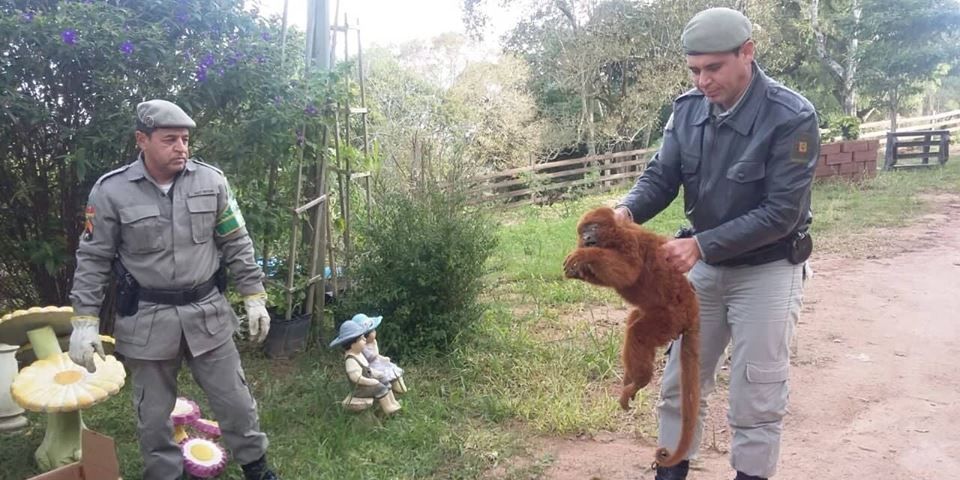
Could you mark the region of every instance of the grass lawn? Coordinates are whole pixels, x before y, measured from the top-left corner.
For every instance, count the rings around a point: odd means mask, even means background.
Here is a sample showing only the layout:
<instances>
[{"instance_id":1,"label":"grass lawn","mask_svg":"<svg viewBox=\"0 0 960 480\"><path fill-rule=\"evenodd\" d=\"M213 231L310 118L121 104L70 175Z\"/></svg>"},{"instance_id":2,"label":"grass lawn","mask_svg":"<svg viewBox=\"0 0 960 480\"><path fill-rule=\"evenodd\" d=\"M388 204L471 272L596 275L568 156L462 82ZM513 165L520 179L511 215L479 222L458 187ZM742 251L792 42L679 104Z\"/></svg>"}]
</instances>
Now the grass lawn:
<instances>
[{"instance_id":1,"label":"grass lawn","mask_svg":"<svg viewBox=\"0 0 960 480\"><path fill-rule=\"evenodd\" d=\"M624 190L547 207L528 207L501 213L500 246L491 263L489 308L475 336L447 358L401 363L410 392L400 398L405 408L398 416L384 420L372 413L346 414L337 405L348 390L339 352L314 347L292 361L271 361L250 347L243 348L245 370L259 404L262 428L270 435L270 461L285 479L313 479L476 478L529 445L532 437L613 429L647 436L654 431L648 390L640 391L638 409L624 413L617 406L620 331L613 326L625 315L620 300L610 293L579 282L562 280L560 264L575 242L574 226L580 213L595 205L613 202ZM885 173L863 184L828 182L817 184L814 195L814 239L841 249L843 236L873 227L903 225L927 207L920 192L960 192L960 166L955 162L937 170ZM128 386L120 395L84 413L86 426L116 438L124 479L140 479L140 459ZM31 454L42 439L45 422L42 415L28 414L32 426L15 434L0 434L0 479L21 479L36 474ZM665 234L672 234L683 222L680 204L676 203L647 225ZM207 403L187 371L181 372L181 393L195 400L207 414ZM531 478L547 464L545 459L506 473L511 478ZM233 465L222 478L241 479L239 468ZM388 355L390 344L403 339L382 338L382 348Z\"/></svg>"}]
</instances>

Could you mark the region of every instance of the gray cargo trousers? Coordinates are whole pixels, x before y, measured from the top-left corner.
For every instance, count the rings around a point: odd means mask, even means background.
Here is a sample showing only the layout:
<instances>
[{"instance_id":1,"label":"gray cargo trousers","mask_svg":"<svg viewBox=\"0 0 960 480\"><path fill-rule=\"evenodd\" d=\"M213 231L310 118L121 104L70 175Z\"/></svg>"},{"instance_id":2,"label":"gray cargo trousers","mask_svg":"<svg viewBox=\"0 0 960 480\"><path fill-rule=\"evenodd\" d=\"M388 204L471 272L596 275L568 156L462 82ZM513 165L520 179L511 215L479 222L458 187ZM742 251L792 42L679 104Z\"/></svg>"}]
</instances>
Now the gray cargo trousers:
<instances>
[{"instance_id":1,"label":"gray cargo trousers","mask_svg":"<svg viewBox=\"0 0 960 480\"><path fill-rule=\"evenodd\" d=\"M230 460L243 465L257 460L265 454L268 444L266 435L260 431L256 405L247 385L241 366L240 357L233 340L229 339L226 343L195 358L186 355L186 342L182 341L181 355L172 360L143 360L127 358L123 361L131 371L133 387L133 407L138 419L139 444L144 465L142 479L147 480L179 480L184 467L181 449L173 440L173 425L170 416L177 398L177 374L185 358L197 384L203 389L222 433L222 439L231 454ZM209 413L204 412L204 418L210 419Z\"/></svg>"},{"instance_id":2,"label":"gray cargo trousers","mask_svg":"<svg viewBox=\"0 0 960 480\"><path fill-rule=\"evenodd\" d=\"M803 284L803 266L781 260L762 265L729 267L713 266L699 261L687 276L696 290L700 305L701 346L700 357L701 406L693 447L688 457L695 457L701 440L708 395L714 390L719 363L727 345L732 341L732 362L730 373L728 421L732 430L730 463L735 470L763 478L772 477L776 472L780 450L782 423L788 400L789 344L801 309ZM672 450L678 443L681 429L680 346L681 338L672 345L663 377L657 410L659 418L659 445Z\"/></svg>"}]
</instances>

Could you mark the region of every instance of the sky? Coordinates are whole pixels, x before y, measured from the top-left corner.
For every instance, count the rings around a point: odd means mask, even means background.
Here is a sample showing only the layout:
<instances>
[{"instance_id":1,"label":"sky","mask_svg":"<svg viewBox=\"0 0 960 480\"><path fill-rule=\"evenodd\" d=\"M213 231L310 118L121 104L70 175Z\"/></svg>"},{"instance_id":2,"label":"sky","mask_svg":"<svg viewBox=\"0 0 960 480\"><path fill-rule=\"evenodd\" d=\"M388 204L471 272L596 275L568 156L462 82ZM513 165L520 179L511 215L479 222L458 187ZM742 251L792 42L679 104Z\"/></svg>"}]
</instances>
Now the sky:
<instances>
[{"instance_id":1,"label":"sky","mask_svg":"<svg viewBox=\"0 0 960 480\"><path fill-rule=\"evenodd\" d=\"M364 47L375 44L385 45L419 39L429 39L446 32L465 33L461 8L462 0L339 0L340 10L336 23L342 24L344 12L348 15L351 25L359 20L361 27L361 34ZM495 48L498 34L511 26L515 18L515 12L501 9L493 13L493 31L484 46L488 48ZM306 29L307 0L289 0L288 22L302 30ZM260 9L262 14L269 15L273 14L282 15L284 0L260 0ZM332 24L337 0L328 0Z\"/></svg>"}]
</instances>

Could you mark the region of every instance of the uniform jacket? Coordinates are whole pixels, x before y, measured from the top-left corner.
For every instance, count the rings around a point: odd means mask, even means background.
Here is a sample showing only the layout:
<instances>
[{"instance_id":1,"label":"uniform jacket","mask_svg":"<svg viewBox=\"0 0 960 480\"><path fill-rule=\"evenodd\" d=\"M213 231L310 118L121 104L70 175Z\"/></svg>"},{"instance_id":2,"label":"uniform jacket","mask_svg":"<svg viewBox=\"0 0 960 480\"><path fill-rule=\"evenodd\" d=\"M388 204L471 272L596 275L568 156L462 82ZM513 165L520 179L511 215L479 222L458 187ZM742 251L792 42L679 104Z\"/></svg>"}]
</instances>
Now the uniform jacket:
<instances>
[{"instance_id":1,"label":"uniform jacket","mask_svg":"<svg viewBox=\"0 0 960 480\"><path fill-rule=\"evenodd\" d=\"M729 114L718 117L712 114L711 105L701 91L693 89L674 100L672 115L666 126L662 145L632 189L619 204L628 207L637 223L644 223L669 205L683 186L685 215L694 228L704 261L712 264L732 259L776 242L798 231L805 231L812 220L811 204L811 187L820 147L818 123L814 107L804 97L769 78L754 64L754 76L746 92Z\"/></svg>"},{"instance_id":2,"label":"uniform jacket","mask_svg":"<svg viewBox=\"0 0 960 480\"><path fill-rule=\"evenodd\" d=\"M166 195L147 174L142 158L138 158L135 162L106 174L97 181L90 193L86 212L87 224L77 252L77 265L70 297L76 314L97 316L110 278L112 262L118 258L143 288L177 290L192 288L208 280L218 270L221 254L240 293L246 295L263 292L263 273L255 261L252 242L245 228L243 219L222 171L191 158ZM181 335L185 338L191 354L196 356L211 350L227 341L235 330L237 318L223 295L215 289L206 298L184 306L162 305L141 301L136 315L117 318L114 329L118 352L128 357L150 360L174 359L179 352Z\"/></svg>"}]
</instances>

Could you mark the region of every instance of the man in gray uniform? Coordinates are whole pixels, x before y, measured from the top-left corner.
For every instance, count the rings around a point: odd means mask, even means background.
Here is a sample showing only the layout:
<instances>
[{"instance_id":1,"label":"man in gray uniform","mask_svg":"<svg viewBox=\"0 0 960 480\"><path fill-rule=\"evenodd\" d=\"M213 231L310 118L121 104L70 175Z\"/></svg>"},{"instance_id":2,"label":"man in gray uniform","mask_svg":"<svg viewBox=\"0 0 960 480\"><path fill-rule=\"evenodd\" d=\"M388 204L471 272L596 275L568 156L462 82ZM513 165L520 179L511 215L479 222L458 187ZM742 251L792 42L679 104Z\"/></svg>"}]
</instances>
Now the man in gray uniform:
<instances>
[{"instance_id":1,"label":"man in gray uniform","mask_svg":"<svg viewBox=\"0 0 960 480\"><path fill-rule=\"evenodd\" d=\"M681 36L695 89L675 99L661 147L635 185L617 207L618 215L642 224L670 205L683 185L685 213L692 226L665 245L663 254L678 271L685 272L698 293L701 313L701 388L705 398L714 388L717 365L727 345L732 341L728 419L733 432L730 460L739 480L765 479L774 475L778 464L781 430L788 399L789 340L801 306L803 265L813 245L809 236L811 187L819 151L819 132L815 110L808 100L767 77L754 60L751 22L738 11L718 7L700 12L689 21ZM671 346L658 404L660 446L675 448L680 434L680 347ZM656 480L680 480L686 478L689 462L685 461L675 467L657 469ZM700 443L705 400L695 442Z\"/></svg>"},{"instance_id":2,"label":"man in gray uniform","mask_svg":"<svg viewBox=\"0 0 960 480\"><path fill-rule=\"evenodd\" d=\"M196 124L181 108L165 100L153 100L137 105L136 138L141 153L135 162L102 176L91 190L87 206L85 229L79 245L71 298L75 313L69 351L70 359L92 371L94 351L103 355L98 334L98 315L113 268L123 289L118 302L118 318L115 325L116 350L132 373L134 411L138 417L139 441L144 464L144 480L174 480L182 477L183 457L174 439L170 417L177 395L177 373L184 358L205 393L234 460L241 464L246 478L260 480L275 479L266 462L267 437L260 431L256 405L247 385L233 338L237 318L220 290L225 286L216 280L222 257L243 296L252 339L263 342L270 327L261 270L255 261L253 248L240 211L221 170L189 158L189 132Z\"/></svg>"}]
</instances>

